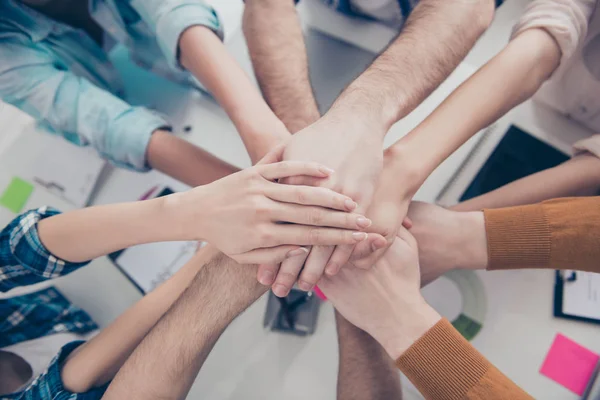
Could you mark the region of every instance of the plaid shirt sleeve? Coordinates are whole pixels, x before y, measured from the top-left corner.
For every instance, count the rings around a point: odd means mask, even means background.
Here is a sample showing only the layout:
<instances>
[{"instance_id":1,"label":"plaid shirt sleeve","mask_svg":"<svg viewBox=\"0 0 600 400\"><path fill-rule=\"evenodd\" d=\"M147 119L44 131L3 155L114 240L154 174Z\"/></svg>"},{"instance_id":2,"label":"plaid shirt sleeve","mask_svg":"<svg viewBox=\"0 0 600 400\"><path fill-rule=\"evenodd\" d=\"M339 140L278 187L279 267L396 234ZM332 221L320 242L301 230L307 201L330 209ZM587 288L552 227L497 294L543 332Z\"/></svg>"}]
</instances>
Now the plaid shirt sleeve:
<instances>
[{"instance_id":1,"label":"plaid shirt sleeve","mask_svg":"<svg viewBox=\"0 0 600 400\"><path fill-rule=\"evenodd\" d=\"M139 1L131 1L131 5L139 14L141 18L145 21L156 36L157 41L170 67L179 72L183 69L179 62L179 40L182 33L191 26L200 25L207 27L216 33L219 38L223 39L223 28L215 10L202 0L141 0Z\"/></svg>"},{"instance_id":2,"label":"plaid shirt sleeve","mask_svg":"<svg viewBox=\"0 0 600 400\"><path fill-rule=\"evenodd\" d=\"M80 263L73 263L57 258L47 250L38 236L37 224L40 220L60 213L59 211L49 207L42 207L24 213L15 218L11 223L0 232L0 291L5 292L19 286L31 285L46 280L59 277L68 274L89 263L89 261Z\"/></svg>"},{"instance_id":3,"label":"plaid shirt sleeve","mask_svg":"<svg viewBox=\"0 0 600 400\"><path fill-rule=\"evenodd\" d=\"M74 393L70 392L65 388L61 379L61 370L62 364L71 353L85 342L83 341L75 341L64 346L59 353L53 360L46 371L35 379L29 387L21 392L6 396L0 396L0 400L97 400L101 399L107 388L109 383L84 393Z\"/></svg>"}]
</instances>

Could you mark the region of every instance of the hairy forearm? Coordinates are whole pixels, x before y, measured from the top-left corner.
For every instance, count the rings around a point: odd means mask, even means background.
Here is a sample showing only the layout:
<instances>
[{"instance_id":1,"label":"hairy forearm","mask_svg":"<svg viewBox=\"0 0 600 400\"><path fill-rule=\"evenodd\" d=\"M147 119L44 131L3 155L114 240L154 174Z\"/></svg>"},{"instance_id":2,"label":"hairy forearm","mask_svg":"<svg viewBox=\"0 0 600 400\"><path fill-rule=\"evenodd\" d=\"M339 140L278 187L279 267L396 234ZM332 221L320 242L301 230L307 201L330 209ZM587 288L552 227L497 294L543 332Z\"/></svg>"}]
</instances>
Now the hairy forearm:
<instances>
[{"instance_id":1,"label":"hairy forearm","mask_svg":"<svg viewBox=\"0 0 600 400\"><path fill-rule=\"evenodd\" d=\"M320 116L310 83L306 50L302 31L293 0L247 0L243 20L243 27L256 76L262 91L270 107L292 133L299 131L317 120Z\"/></svg>"},{"instance_id":2,"label":"hairy forearm","mask_svg":"<svg viewBox=\"0 0 600 400\"><path fill-rule=\"evenodd\" d=\"M405 170L410 169L414 174L413 186L418 187L440 163L477 132L493 122L515 106L532 96L557 67L560 59L560 50L552 37L544 31L536 29L524 32L512 41L504 50L459 87L427 118L417 127L387 150L396 159L400 160L398 167Z\"/></svg>"},{"instance_id":3,"label":"hairy forearm","mask_svg":"<svg viewBox=\"0 0 600 400\"><path fill-rule=\"evenodd\" d=\"M421 0L412 12L399 36L373 63L364 73L351 84L334 104L332 110L337 108L350 109L354 115L370 119L381 128L378 130L385 134L391 125L409 113L419 104L450 74L471 48L490 23L494 6L492 0L462 0L449 2L445 0Z\"/></svg>"},{"instance_id":4,"label":"hairy forearm","mask_svg":"<svg viewBox=\"0 0 600 400\"><path fill-rule=\"evenodd\" d=\"M249 78L229 53L223 44L213 32L203 26L195 26L186 30L180 39L181 63L187 69L212 93L234 123L241 136L253 162L258 161L275 144L286 137L285 127L273 113Z\"/></svg>"},{"instance_id":5,"label":"hairy forearm","mask_svg":"<svg viewBox=\"0 0 600 400\"><path fill-rule=\"evenodd\" d=\"M184 399L197 374L218 338L233 319L268 290L255 281L256 266L240 265L223 255L218 255L198 273L189 287L146 337L118 373L105 395L104 399Z\"/></svg>"},{"instance_id":6,"label":"hairy forearm","mask_svg":"<svg viewBox=\"0 0 600 400\"><path fill-rule=\"evenodd\" d=\"M238 171L239 169L192 144L165 131L156 131L152 136L147 151L147 159L150 166L192 187L208 184L230 174Z\"/></svg>"},{"instance_id":7,"label":"hairy forearm","mask_svg":"<svg viewBox=\"0 0 600 400\"><path fill-rule=\"evenodd\" d=\"M62 367L61 378L66 388L71 392L80 393L88 391L95 387L99 387L112 380L127 359L148 333L179 297L192 281L200 269L217 254L217 249L207 246L201 250L171 278L140 300L92 339L72 353Z\"/></svg>"},{"instance_id":8,"label":"hairy forearm","mask_svg":"<svg viewBox=\"0 0 600 400\"><path fill-rule=\"evenodd\" d=\"M473 211L521 205L532 204L555 198L577 196L590 196L598 194L600 190L600 159L592 155L579 155L560 165L534 174L513 182L493 191L455 205L452 209L458 211Z\"/></svg>"},{"instance_id":9,"label":"hairy forearm","mask_svg":"<svg viewBox=\"0 0 600 400\"><path fill-rule=\"evenodd\" d=\"M400 382L400 377L394 362L379 343L367 333L353 325L336 311L336 320L339 344L339 366L337 390L337 400L386 400L401 399L402 392Z\"/></svg>"}]
</instances>

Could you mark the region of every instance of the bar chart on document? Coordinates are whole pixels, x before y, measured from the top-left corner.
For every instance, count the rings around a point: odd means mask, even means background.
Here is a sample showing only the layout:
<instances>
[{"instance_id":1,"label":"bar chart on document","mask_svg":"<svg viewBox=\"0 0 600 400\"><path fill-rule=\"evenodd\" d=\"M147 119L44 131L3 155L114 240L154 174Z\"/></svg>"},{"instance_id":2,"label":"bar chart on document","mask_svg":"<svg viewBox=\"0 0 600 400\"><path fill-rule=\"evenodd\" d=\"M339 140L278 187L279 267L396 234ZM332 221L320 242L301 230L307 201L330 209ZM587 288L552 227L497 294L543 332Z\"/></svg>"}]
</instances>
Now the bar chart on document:
<instances>
[{"instance_id":1,"label":"bar chart on document","mask_svg":"<svg viewBox=\"0 0 600 400\"><path fill-rule=\"evenodd\" d=\"M199 243L194 241L178 241L176 242L165 242L145 244L131 247L127 249L117 257L116 264L142 292L147 293L151 291L168 279L189 261L198 249Z\"/></svg>"}]
</instances>

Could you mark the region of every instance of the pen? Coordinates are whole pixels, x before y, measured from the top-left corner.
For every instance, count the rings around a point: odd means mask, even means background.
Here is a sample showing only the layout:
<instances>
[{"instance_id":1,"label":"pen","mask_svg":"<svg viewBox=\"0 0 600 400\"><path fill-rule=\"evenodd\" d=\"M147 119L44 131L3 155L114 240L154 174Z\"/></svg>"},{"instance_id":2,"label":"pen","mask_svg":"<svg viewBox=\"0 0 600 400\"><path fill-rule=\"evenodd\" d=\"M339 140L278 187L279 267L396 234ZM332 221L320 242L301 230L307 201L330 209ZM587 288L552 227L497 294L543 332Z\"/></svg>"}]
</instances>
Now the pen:
<instances>
[{"instance_id":1,"label":"pen","mask_svg":"<svg viewBox=\"0 0 600 400\"><path fill-rule=\"evenodd\" d=\"M139 201L147 200L147 199L151 197L151 196L158 188L159 187L155 185L141 196L139 199Z\"/></svg>"}]
</instances>

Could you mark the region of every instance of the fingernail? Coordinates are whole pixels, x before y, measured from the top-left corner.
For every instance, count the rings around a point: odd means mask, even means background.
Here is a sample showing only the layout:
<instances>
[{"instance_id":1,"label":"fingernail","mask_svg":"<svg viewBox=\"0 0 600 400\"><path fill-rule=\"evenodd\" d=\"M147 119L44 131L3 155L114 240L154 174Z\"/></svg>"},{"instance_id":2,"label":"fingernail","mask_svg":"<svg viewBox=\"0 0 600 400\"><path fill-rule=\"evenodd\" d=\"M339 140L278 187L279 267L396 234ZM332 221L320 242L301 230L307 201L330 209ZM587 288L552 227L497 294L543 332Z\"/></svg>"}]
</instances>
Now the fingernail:
<instances>
[{"instance_id":1,"label":"fingernail","mask_svg":"<svg viewBox=\"0 0 600 400\"><path fill-rule=\"evenodd\" d=\"M369 219L364 217L358 217L357 220L357 225L362 228L366 228L370 226L372 223L373 222Z\"/></svg>"},{"instance_id":2,"label":"fingernail","mask_svg":"<svg viewBox=\"0 0 600 400\"><path fill-rule=\"evenodd\" d=\"M357 203L350 199L346 199L344 202L345 207L348 211L352 211L357 207Z\"/></svg>"},{"instance_id":3,"label":"fingernail","mask_svg":"<svg viewBox=\"0 0 600 400\"><path fill-rule=\"evenodd\" d=\"M299 281L298 284L298 286L301 290L309 292L313 287L313 285L307 282L303 281Z\"/></svg>"},{"instance_id":4,"label":"fingernail","mask_svg":"<svg viewBox=\"0 0 600 400\"><path fill-rule=\"evenodd\" d=\"M291 251L286 254L286 258L289 258L307 254L309 249L302 247L299 248Z\"/></svg>"},{"instance_id":5,"label":"fingernail","mask_svg":"<svg viewBox=\"0 0 600 400\"><path fill-rule=\"evenodd\" d=\"M288 294L288 290L284 285L280 284L276 284L275 286L274 284L273 290L274 294L279 297L284 297Z\"/></svg>"},{"instance_id":6,"label":"fingernail","mask_svg":"<svg viewBox=\"0 0 600 400\"><path fill-rule=\"evenodd\" d=\"M363 232L353 232L352 235L353 239L357 241L362 241L366 239L367 237L367 233Z\"/></svg>"},{"instance_id":7,"label":"fingernail","mask_svg":"<svg viewBox=\"0 0 600 400\"><path fill-rule=\"evenodd\" d=\"M272 271L266 270L267 271L262 271L259 275L259 282L263 285L267 286L271 285L274 277L274 275Z\"/></svg>"},{"instance_id":8,"label":"fingernail","mask_svg":"<svg viewBox=\"0 0 600 400\"><path fill-rule=\"evenodd\" d=\"M337 264L333 263L328 263L325 270L326 274L330 276L334 276L337 272L338 268L337 269Z\"/></svg>"},{"instance_id":9,"label":"fingernail","mask_svg":"<svg viewBox=\"0 0 600 400\"><path fill-rule=\"evenodd\" d=\"M319 171L329 176L333 174L335 171L332 169L324 166L320 166L319 169Z\"/></svg>"}]
</instances>

